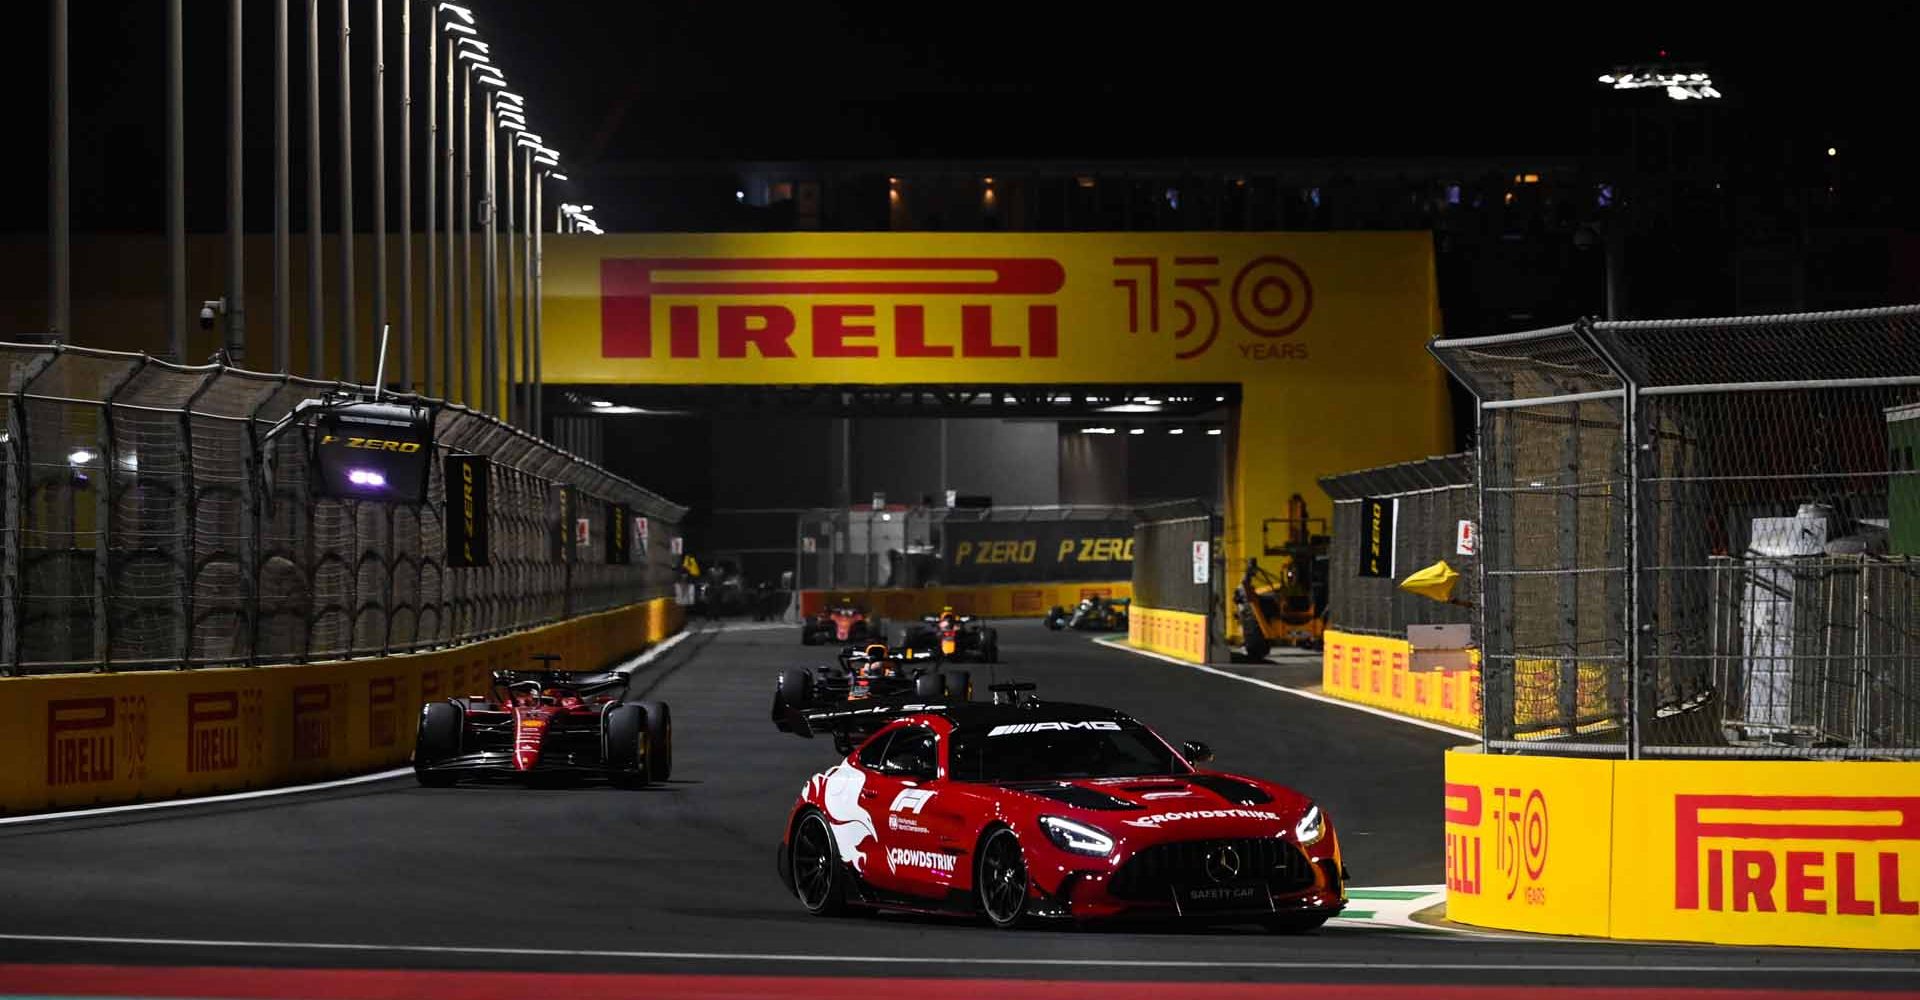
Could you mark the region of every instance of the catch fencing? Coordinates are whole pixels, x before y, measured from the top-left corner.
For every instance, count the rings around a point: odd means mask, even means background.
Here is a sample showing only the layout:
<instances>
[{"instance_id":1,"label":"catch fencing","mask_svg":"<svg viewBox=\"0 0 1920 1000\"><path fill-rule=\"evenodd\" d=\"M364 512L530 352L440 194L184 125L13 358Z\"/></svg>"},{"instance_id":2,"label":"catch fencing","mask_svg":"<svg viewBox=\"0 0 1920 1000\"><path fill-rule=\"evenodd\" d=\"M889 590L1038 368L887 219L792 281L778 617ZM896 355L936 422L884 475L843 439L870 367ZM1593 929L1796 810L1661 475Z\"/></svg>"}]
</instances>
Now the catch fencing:
<instances>
[{"instance_id":1,"label":"catch fencing","mask_svg":"<svg viewBox=\"0 0 1920 1000\"><path fill-rule=\"evenodd\" d=\"M1913 461L1920 430L1920 305L1833 313L1699 320L1579 323L1530 332L1433 342L1432 353L1478 397L1478 472L1485 739L1489 749L1629 756L1920 758L1920 484Z\"/></svg>"},{"instance_id":2,"label":"catch fencing","mask_svg":"<svg viewBox=\"0 0 1920 1000\"><path fill-rule=\"evenodd\" d=\"M1329 627L1352 633L1404 638L1409 624L1454 624L1471 622L1478 591L1477 555L1460 552L1460 523L1476 520L1477 506L1472 455L1457 454L1322 477L1319 484L1333 501L1332 537L1329 547ZM1395 572L1385 577L1362 576L1360 540L1366 537L1362 500L1382 500L1396 504L1393 546ZM1442 603L1402 590L1397 583L1413 572L1444 559L1461 575L1452 603Z\"/></svg>"},{"instance_id":3,"label":"catch fencing","mask_svg":"<svg viewBox=\"0 0 1920 1000\"><path fill-rule=\"evenodd\" d=\"M984 584L1125 580L1132 577L1133 508L1121 506L1081 505L1009 506L962 508L896 505L875 508L817 509L798 515L795 545L802 589L910 588Z\"/></svg>"},{"instance_id":4,"label":"catch fencing","mask_svg":"<svg viewBox=\"0 0 1920 1000\"><path fill-rule=\"evenodd\" d=\"M178 366L141 355L59 347L0 344L7 414L0 450L5 502L0 518L0 674L304 662L405 652L467 642L670 594L678 559L669 551L685 509L481 413L417 396L387 397L434 408L436 430L427 501L420 504L320 498L309 487L310 432L300 426L263 446L264 432L303 401L359 387L213 366ZM488 566L452 569L446 563L444 458L457 452L489 457ZM635 517L629 563L609 563L605 543L612 513L623 507ZM270 448L274 475L262 473Z\"/></svg>"}]
</instances>

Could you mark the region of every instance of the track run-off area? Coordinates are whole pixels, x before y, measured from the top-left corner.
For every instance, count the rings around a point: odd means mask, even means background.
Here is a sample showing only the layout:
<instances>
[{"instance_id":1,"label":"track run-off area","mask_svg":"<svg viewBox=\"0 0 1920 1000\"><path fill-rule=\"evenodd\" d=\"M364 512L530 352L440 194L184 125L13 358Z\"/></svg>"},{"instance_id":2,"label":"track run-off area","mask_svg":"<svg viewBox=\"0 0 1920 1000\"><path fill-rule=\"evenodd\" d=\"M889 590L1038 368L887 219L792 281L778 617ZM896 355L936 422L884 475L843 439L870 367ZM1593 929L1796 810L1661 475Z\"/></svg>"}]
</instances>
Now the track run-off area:
<instances>
[{"instance_id":1,"label":"track run-off area","mask_svg":"<svg viewBox=\"0 0 1920 1000\"><path fill-rule=\"evenodd\" d=\"M923 996L1059 997L1088 982L1103 996L1418 996L1425 1000L1566 988L1568 996L1698 995L1920 991L1920 954L1658 945L1496 935L1412 919L1412 908L1434 904L1443 872L1442 752L1463 737L1294 693L1318 682L1318 658L1300 657L1206 672L1021 621L1001 624L1002 664L975 667L975 681L1034 680L1040 698L1114 705L1176 740L1208 741L1218 768L1278 779L1312 795L1335 819L1356 890L1347 917L1305 936L1276 936L1248 928L1036 928L1007 933L963 920L886 914L835 919L810 918L777 879L773 857L784 817L807 777L837 760L830 741L779 734L767 719L773 681L780 668L827 662L833 651L800 646L795 626L705 625L635 670L630 697L669 701L675 721L674 781L634 792L604 786L419 788L409 774L303 792L0 825L0 995L179 996L839 996L873 985Z\"/></svg>"}]
</instances>

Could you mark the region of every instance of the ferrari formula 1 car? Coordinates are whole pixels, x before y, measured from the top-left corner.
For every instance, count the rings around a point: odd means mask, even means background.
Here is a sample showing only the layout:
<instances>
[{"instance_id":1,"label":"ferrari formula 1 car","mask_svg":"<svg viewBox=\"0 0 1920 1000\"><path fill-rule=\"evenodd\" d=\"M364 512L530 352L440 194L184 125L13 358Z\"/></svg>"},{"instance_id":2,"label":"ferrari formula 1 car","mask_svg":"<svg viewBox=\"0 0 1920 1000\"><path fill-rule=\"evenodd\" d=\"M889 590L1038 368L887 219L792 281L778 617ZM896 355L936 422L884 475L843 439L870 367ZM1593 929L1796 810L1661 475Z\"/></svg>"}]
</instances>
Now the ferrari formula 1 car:
<instances>
[{"instance_id":1,"label":"ferrari formula 1 car","mask_svg":"<svg viewBox=\"0 0 1920 1000\"><path fill-rule=\"evenodd\" d=\"M924 617L921 622L905 629L901 646L911 650L931 650L940 660L955 660L972 659L988 663L997 663L999 658L997 629L987 626L972 616L956 614L952 608L945 608L940 615Z\"/></svg>"},{"instance_id":2,"label":"ferrari formula 1 car","mask_svg":"<svg viewBox=\"0 0 1920 1000\"><path fill-rule=\"evenodd\" d=\"M1334 829L1323 809L1290 787L1199 768L1211 756L1204 744L1169 745L1148 727L1113 709L1021 699L1031 685L993 685L994 702L903 704L890 710L841 708L800 714L792 728L797 733L831 732L851 752L844 761L811 778L788 816L777 852L778 875L807 911L824 916L855 906L974 914L1001 928L1045 918L1083 920L1152 915L1186 921L1253 923L1289 933L1315 929L1344 908L1346 873Z\"/></svg>"},{"instance_id":3,"label":"ferrari formula 1 car","mask_svg":"<svg viewBox=\"0 0 1920 1000\"><path fill-rule=\"evenodd\" d=\"M890 704L904 700L951 699L963 702L972 696L972 682L968 670L940 671L933 652L892 649L878 642L864 647L849 647L842 652L836 666L811 669L794 668L782 672L777 679L771 718L783 731L789 728L796 712L815 708L875 703Z\"/></svg>"},{"instance_id":4,"label":"ferrari formula 1 car","mask_svg":"<svg viewBox=\"0 0 1920 1000\"><path fill-rule=\"evenodd\" d=\"M885 641L885 629L883 624L870 618L863 608L841 599L801 623L803 645L812 645L835 642L846 643L863 643L871 641Z\"/></svg>"},{"instance_id":5,"label":"ferrari formula 1 car","mask_svg":"<svg viewBox=\"0 0 1920 1000\"><path fill-rule=\"evenodd\" d=\"M1127 631L1129 624L1130 598L1111 599L1095 595L1085 597L1072 610L1056 605L1051 609L1045 620L1046 627L1053 630Z\"/></svg>"},{"instance_id":6,"label":"ferrari formula 1 car","mask_svg":"<svg viewBox=\"0 0 1920 1000\"><path fill-rule=\"evenodd\" d=\"M494 671L490 693L429 703L423 706L412 764L421 785L441 787L467 777L602 776L625 788L667 781L672 771L672 724L667 704L655 701L624 702L628 679L613 673L585 674L543 669ZM536 657L550 666L555 656Z\"/></svg>"}]
</instances>

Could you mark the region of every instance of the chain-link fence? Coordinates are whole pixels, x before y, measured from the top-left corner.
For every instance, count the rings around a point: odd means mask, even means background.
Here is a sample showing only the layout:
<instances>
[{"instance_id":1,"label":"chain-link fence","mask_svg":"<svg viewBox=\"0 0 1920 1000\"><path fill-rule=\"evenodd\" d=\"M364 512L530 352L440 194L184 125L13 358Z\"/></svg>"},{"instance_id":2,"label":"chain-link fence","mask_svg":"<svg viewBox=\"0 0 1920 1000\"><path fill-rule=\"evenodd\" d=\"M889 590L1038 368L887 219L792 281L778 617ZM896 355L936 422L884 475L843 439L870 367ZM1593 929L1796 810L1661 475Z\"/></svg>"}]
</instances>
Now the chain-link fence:
<instances>
[{"instance_id":1,"label":"chain-link fence","mask_svg":"<svg viewBox=\"0 0 1920 1000\"><path fill-rule=\"evenodd\" d=\"M436 440L425 504L320 499L310 487L308 430L301 428L263 445L264 431L302 402L353 387L216 366L181 367L139 355L42 346L0 345L7 409L0 450L6 504L0 518L0 674L310 661L405 651L464 642L670 593L676 562L668 548L685 510L480 413L415 397L389 397L436 407ZM446 566L444 457L457 451L489 457L489 566L457 569ZM626 565L608 565L604 543L610 514L621 505L646 523ZM274 476L263 476L264 449L273 449Z\"/></svg>"},{"instance_id":2,"label":"chain-link fence","mask_svg":"<svg viewBox=\"0 0 1920 1000\"><path fill-rule=\"evenodd\" d=\"M1911 452L1920 441L1920 306L1850 312L1710 320L1582 323L1527 333L1434 342L1433 353L1479 398L1479 478L1483 597L1480 616L1487 741L1491 748L1666 756L1920 757L1920 588L1916 588L1920 501Z\"/></svg>"},{"instance_id":3,"label":"chain-link fence","mask_svg":"<svg viewBox=\"0 0 1920 1000\"><path fill-rule=\"evenodd\" d=\"M1220 548L1221 518L1216 514L1191 512L1159 505L1142 513L1142 519L1134 528L1135 559L1132 580L1133 601L1141 607L1212 615L1216 627L1224 622L1224 593L1231 589L1231 583L1223 578L1224 556ZM1196 563L1205 559L1204 574Z\"/></svg>"},{"instance_id":4,"label":"chain-link fence","mask_svg":"<svg viewBox=\"0 0 1920 1000\"><path fill-rule=\"evenodd\" d=\"M1328 626L1346 632L1404 638L1409 624L1453 624L1471 622L1478 597L1478 556L1458 552L1459 524L1478 517L1471 454L1457 454L1322 477L1320 485L1334 503L1329 553ZM1366 536L1362 510L1364 498L1396 502L1394 550L1395 571L1392 577L1362 577L1359 539ZM1442 603L1402 590L1397 583L1413 572L1444 559L1461 575L1451 603Z\"/></svg>"},{"instance_id":5,"label":"chain-link fence","mask_svg":"<svg viewBox=\"0 0 1920 1000\"><path fill-rule=\"evenodd\" d=\"M1000 506L981 508L957 508L897 505L892 507L812 510L799 514L796 544L802 589L852 589L922 587L969 584L1123 580L1132 577L1130 545L1136 513L1131 507L1090 505Z\"/></svg>"}]
</instances>

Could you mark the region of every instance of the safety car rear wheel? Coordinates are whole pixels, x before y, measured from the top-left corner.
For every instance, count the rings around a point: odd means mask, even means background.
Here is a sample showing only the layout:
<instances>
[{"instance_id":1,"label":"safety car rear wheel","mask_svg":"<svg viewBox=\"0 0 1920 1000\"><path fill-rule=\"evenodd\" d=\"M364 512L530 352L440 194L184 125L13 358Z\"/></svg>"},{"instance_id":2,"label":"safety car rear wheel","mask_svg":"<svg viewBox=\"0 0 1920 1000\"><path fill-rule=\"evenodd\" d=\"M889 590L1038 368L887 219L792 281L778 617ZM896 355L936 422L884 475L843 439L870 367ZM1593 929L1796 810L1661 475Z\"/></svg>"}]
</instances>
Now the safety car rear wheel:
<instances>
[{"instance_id":1,"label":"safety car rear wheel","mask_svg":"<svg viewBox=\"0 0 1920 1000\"><path fill-rule=\"evenodd\" d=\"M796 896L809 913L819 916L838 916L846 910L846 877L830 828L823 814L809 809L797 822L789 845L792 886Z\"/></svg>"}]
</instances>

